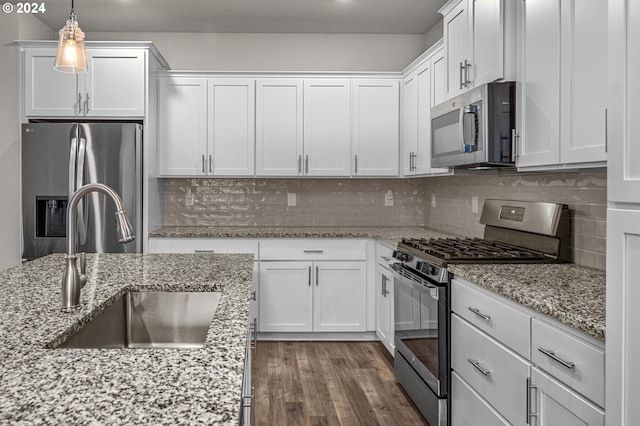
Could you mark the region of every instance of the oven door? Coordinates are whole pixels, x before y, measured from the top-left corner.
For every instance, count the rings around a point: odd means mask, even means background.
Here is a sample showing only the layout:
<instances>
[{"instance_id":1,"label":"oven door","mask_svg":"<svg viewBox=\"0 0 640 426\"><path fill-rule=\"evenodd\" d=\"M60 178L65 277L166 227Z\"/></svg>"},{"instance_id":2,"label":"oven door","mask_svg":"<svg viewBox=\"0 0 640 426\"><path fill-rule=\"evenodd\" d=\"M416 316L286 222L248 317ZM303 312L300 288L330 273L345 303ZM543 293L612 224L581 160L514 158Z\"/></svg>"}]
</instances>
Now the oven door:
<instances>
[{"instance_id":1,"label":"oven door","mask_svg":"<svg viewBox=\"0 0 640 426\"><path fill-rule=\"evenodd\" d=\"M428 280L413 274L400 264L391 265L394 278L394 313L395 333L394 340L396 349L411 366L438 398L445 398L448 393L448 317L447 286L438 285Z\"/></svg>"}]
</instances>

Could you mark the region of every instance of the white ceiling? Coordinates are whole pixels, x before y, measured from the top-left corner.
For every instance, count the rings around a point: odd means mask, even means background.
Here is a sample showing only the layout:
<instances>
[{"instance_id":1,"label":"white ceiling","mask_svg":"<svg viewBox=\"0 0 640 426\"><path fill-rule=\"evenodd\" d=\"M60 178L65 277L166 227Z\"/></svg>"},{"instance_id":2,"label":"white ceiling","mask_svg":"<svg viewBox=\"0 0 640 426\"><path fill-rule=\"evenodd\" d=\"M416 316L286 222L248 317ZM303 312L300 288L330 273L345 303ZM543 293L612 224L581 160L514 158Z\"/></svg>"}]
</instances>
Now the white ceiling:
<instances>
[{"instance_id":1,"label":"white ceiling","mask_svg":"<svg viewBox=\"0 0 640 426\"><path fill-rule=\"evenodd\" d=\"M79 26L86 32L164 32L293 33L401 34L424 34L442 18L437 11L447 0L74 0ZM46 0L46 13L36 16L56 31L64 25L71 7L71 0Z\"/></svg>"}]
</instances>

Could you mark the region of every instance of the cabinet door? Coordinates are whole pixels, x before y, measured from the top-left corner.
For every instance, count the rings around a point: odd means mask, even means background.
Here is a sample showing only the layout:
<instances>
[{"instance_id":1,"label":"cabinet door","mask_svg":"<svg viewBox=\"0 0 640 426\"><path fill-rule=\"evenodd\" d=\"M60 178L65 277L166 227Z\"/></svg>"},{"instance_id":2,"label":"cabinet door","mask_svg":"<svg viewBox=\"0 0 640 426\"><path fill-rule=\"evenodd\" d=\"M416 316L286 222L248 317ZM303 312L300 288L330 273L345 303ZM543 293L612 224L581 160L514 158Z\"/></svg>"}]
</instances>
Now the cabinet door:
<instances>
[{"instance_id":1,"label":"cabinet door","mask_svg":"<svg viewBox=\"0 0 640 426\"><path fill-rule=\"evenodd\" d=\"M456 373L452 371L451 378L451 426L484 425L498 425L509 426L510 424Z\"/></svg>"},{"instance_id":2,"label":"cabinet door","mask_svg":"<svg viewBox=\"0 0 640 426\"><path fill-rule=\"evenodd\" d=\"M87 116L122 117L145 117L145 93L146 81L145 52L141 50L129 49L87 49L87 60L89 71L84 76L84 105L83 114Z\"/></svg>"},{"instance_id":3,"label":"cabinet door","mask_svg":"<svg viewBox=\"0 0 640 426\"><path fill-rule=\"evenodd\" d=\"M264 332L311 332L313 328L313 311L312 262L260 262L259 291L259 331Z\"/></svg>"},{"instance_id":4,"label":"cabinet door","mask_svg":"<svg viewBox=\"0 0 640 426\"><path fill-rule=\"evenodd\" d=\"M543 426L561 425L566 426L604 426L604 412L580 396L569 388L564 386L537 368L532 367L531 383L534 388L531 392L535 394L533 407L532 425Z\"/></svg>"},{"instance_id":5,"label":"cabinet door","mask_svg":"<svg viewBox=\"0 0 640 426\"><path fill-rule=\"evenodd\" d=\"M158 172L160 176L187 176L202 175L206 174L207 128L207 79L169 77L171 78L159 78L158 119Z\"/></svg>"},{"instance_id":6,"label":"cabinet door","mask_svg":"<svg viewBox=\"0 0 640 426\"><path fill-rule=\"evenodd\" d=\"M303 134L303 85L302 80L269 79L256 81L256 175L261 176L297 176L302 174Z\"/></svg>"},{"instance_id":7,"label":"cabinet door","mask_svg":"<svg viewBox=\"0 0 640 426\"><path fill-rule=\"evenodd\" d=\"M255 139L254 135L255 81L251 79L209 79L208 86L208 170L209 174L218 175L240 176L253 175L255 170L254 159Z\"/></svg>"},{"instance_id":8,"label":"cabinet door","mask_svg":"<svg viewBox=\"0 0 640 426\"><path fill-rule=\"evenodd\" d=\"M403 175L410 175L414 174L414 160L418 147L418 79L417 72L404 78L402 82L402 154L401 159Z\"/></svg>"},{"instance_id":9,"label":"cabinet door","mask_svg":"<svg viewBox=\"0 0 640 426\"><path fill-rule=\"evenodd\" d=\"M608 209L607 214L607 257L606 330L605 387L605 406L607 410L607 426L631 426L636 424L640 418L640 384L638 379L640 375L640 338L640 311L637 306L640 299L640 288L638 284L640 273L640 210L628 210ZM637 7L636 14L640 12Z\"/></svg>"},{"instance_id":10,"label":"cabinet door","mask_svg":"<svg viewBox=\"0 0 640 426\"><path fill-rule=\"evenodd\" d=\"M609 7L608 82L608 113L608 158L609 162L608 173L608 201L640 203L640 119L640 78L640 57L637 53L640 49L640 4L636 1L622 0L608 1Z\"/></svg>"},{"instance_id":11,"label":"cabinet door","mask_svg":"<svg viewBox=\"0 0 640 426\"><path fill-rule=\"evenodd\" d=\"M503 77L504 65L504 13L502 0L469 0L470 33L470 49L472 56L472 66L469 70L468 76L473 86L477 86L494 81Z\"/></svg>"},{"instance_id":12,"label":"cabinet door","mask_svg":"<svg viewBox=\"0 0 640 426\"><path fill-rule=\"evenodd\" d=\"M376 269L376 334L380 340L393 356L393 332L391 329L392 324L391 311L392 304L391 300L393 296L392 279L390 275L386 269L378 265Z\"/></svg>"},{"instance_id":13,"label":"cabinet door","mask_svg":"<svg viewBox=\"0 0 640 426\"><path fill-rule=\"evenodd\" d=\"M432 74L434 74L433 61L429 61L423 69L418 71L418 136L416 154L414 158L414 174L447 173L449 168L431 168L431 155L432 149L431 136L431 108L433 104L434 79Z\"/></svg>"},{"instance_id":14,"label":"cabinet door","mask_svg":"<svg viewBox=\"0 0 640 426\"><path fill-rule=\"evenodd\" d=\"M350 80L327 79L325 80L306 80L304 84L304 164L305 174L311 176L349 176L351 171L351 143L351 91Z\"/></svg>"},{"instance_id":15,"label":"cabinet door","mask_svg":"<svg viewBox=\"0 0 640 426\"><path fill-rule=\"evenodd\" d=\"M74 116L79 114L82 103L79 98L79 93L77 89L77 75L58 72L53 69L57 49L37 48L25 49L24 58L24 83L25 115L29 117L64 116Z\"/></svg>"},{"instance_id":16,"label":"cabinet door","mask_svg":"<svg viewBox=\"0 0 640 426\"><path fill-rule=\"evenodd\" d=\"M526 1L522 0L521 5L521 43L522 60L521 69L521 97L519 104L521 113L520 144L518 150L517 167L559 164L560 160L560 16L561 0L548 0Z\"/></svg>"},{"instance_id":17,"label":"cabinet door","mask_svg":"<svg viewBox=\"0 0 640 426\"><path fill-rule=\"evenodd\" d=\"M316 262L314 274L313 331L318 332L364 332L366 328L366 262Z\"/></svg>"},{"instance_id":18,"label":"cabinet door","mask_svg":"<svg viewBox=\"0 0 640 426\"><path fill-rule=\"evenodd\" d=\"M606 160L605 143L605 123L606 119L605 112L607 91L607 60L594 60L594 52L607 52L607 2L599 0L579 0L581 1L562 2L562 50L561 59L562 81L561 89L562 93L561 159L562 163L582 163Z\"/></svg>"},{"instance_id":19,"label":"cabinet door","mask_svg":"<svg viewBox=\"0 0 640 426\"><path fill-rule=\"evenodd\" d=\"M360 176L398 176L399 136L399 82L395 80L357 80L352 82L353 92L352 139L354 160L353 175Z\"/></svg>"},{"instance_id":20,"label":"cabinet door","mask_svg":"<svg viewBox=\"0 0 640 426\"><path fill-rule=\"evenodd\" d=\"M447 70L446 91L448 98L455 96L467 90L466 78L469 76L470 63L471 59L468 52L469 40L468 21L469 17L466 0L463 0L444 15L443 23L444 43ZM469 66L465 70L465 64Z\"/></svg>"},{"instance_id":21,"label":"cabinet door","mask_svg":"<svg viewBox=\"0 0 640 426\"><path fill-rule=\"evenodd\" d=\"M443 48L434 53L431 59L432 79L432 98L431 107L435 106L445 101L446 97L446 62L444 54L444 50Z\"/></svg>"}]
</instances>

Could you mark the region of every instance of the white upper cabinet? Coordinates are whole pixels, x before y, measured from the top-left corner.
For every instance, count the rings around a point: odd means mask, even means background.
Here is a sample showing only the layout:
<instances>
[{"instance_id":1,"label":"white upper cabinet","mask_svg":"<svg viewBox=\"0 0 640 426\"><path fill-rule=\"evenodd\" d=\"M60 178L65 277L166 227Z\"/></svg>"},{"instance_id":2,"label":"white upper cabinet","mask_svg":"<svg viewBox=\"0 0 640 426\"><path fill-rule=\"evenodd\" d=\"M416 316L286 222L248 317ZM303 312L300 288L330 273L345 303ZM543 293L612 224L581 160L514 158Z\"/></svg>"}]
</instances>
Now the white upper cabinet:
<instances>
[{"instance_id":1,"label":"white upper cabinet","mask_svg":"<svg viewBox=\"0 0 640 426\"><path fill-rule=\"evenodd\" d=\"M447 98L451 98L475 86L501 79L513 79L515 67L513 64L515 57L513 28L515 19L514 10L509 0L451 0L438 11L443 15L444 50L446 58L446 74L445 89Z\"/></svg>"},{"instance_id":2,"label":"white upper cabinet","mask_svg":"<svg viewBox=\"0 0 640 426\"><path fill-rule=\"evenodd\" d=\"M559 0L541 0L537 1L520 1L521 36L521 60L518 71L520 84L518 107L519 123L519 143L516 163L519 168L536 167L556 168L606 165L606 92L607 62L593 60L593 52L606 51L607 17L607 3L599 0L587 0L576 2L566 2Z\"/></svg>"},{"instance_id":3,"label":"white upper cabinet","mask_svg":"<svg viewBox=\"0 0 640 426\"><path fill-rule=\"evenodd\" d=\"M445 101L446 97L446 77L447 79L446 60L444 52L444 48L436 50L431 58L431 67L432 81L431 90L433 98L432 102L432 106L435 106Z\"/></svg>"},{"instance_id":4,"label":"white upper cabinet","mask_svg":"<svg viewBox=\"0 0 640 426\"><path fill-rule=\"evenodd\" d=\"M159 78L159 91L158 170L159 176L203 176L208 175L241 176L254 175L254 79L216 79L164 76Z\"/></svg>"},{"instance_id":5,"label":"white upper cabinet","mask_svg":"<svg viewBox=\"0 0 640 426\"><path fill-rule=\"evenodd\" d=\"M353 97L352 143L353 149L353 176L398 176L399 128L399 81L391 80L356 80L352 81Z\"/></svg>"},{"instance_id":6,"label":"white upper cabinet","mask_svg":"<svg viewBox=\"0 0 640 426\"><path fill-rule=\"evenodd\" d=\"M402 173L406 176L446 173L450 170L444 168L431 168L431 108L436 104L436 100L444 94L442 87L444 73L442 49L437 49L432 55L428 55L402 80L402 157Z\"/></svg>"},{"instance_id":7,"label":"white upper cabinet","mask_svg":"<svg viewBox=\"0 0 640 426\"><path fill-rule=\"evenodd\" d=\"M208 79L208 174L217 175L244 176L254 174L254 155L255 143L254 130L255 80L251 79Z\"/></svg>"},{"instance_id":8,"label":"white upper cabinet","mask_svg":"<svg viewBox=\"0 0 640 426\"><path fill-rule=\"evenodd\" d=\"M640 5L637 1L611 0L609 6L608 86L608 149L610 166L608 170L608 201L640 204L640 78L640 28Z\"/></svg>"},{"instance_id":9,"label":"white upper cabinet","mask_svg":"<svg viewBox=\"0 0 640 426\"><path fill-rule=\"evenodd\" d=\"M160 176L203 175L207 173L206 163L207 141L207 79L200 78L160 77L159 82L158 130L158 172Z\"/></svg>"},{"instance_id":10,"label":"white upper cabinet","mask_svg":"<svg viewBox=\"0 0 640 426\"><path fill-rule=\"evenodd\" d=\"M322 79L318 80L304 80L304 157L302 161L305 175L310 176L349 176L351 171L351 81L343 79Z\"/></svg>"},{"instance_id":11,"label":"white upper cabinet","mask_svg":"<svg viewBox=\"0 0 640 426\"><path fill-rule=\"evenodd\" d=\"M89 71L85 74L74 75L57 72L53 68L56 52L56 48L25 48L24 61L24 112L26 117L145 117L146 85L146 51L142 49L87 48L87 59Z\"/></svg>"},{"instance_id":12,"label":"white upper cabinet","mask_svg":"<svg viewBox=\"0 0 640 426\"><path fill-rule=\"evenodd\" d=\"M302 174L303 138L303 80L269 79L256 81L256 174L260 176L297 176Z\"/></svg>"}]
</instances>

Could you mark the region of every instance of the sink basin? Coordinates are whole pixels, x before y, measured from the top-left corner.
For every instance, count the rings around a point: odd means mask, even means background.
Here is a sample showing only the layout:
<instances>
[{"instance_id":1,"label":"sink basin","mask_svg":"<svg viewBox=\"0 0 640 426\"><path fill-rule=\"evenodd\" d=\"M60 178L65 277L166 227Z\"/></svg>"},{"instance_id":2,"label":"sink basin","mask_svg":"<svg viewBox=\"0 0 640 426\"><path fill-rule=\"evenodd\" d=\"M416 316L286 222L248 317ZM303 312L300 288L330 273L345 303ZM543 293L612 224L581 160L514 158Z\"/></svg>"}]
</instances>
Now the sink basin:
<instances>
[{"instance_id":1,"label":"sink basin","mask_svg":"<svg viewBox=\"0 0 640 426\"><path fill-rule=\"evenodd\" d=\"M203 346L210 325L221 297L221 292L127 292L56 348L199 348Z\"/></svg>"}]
</instances>

